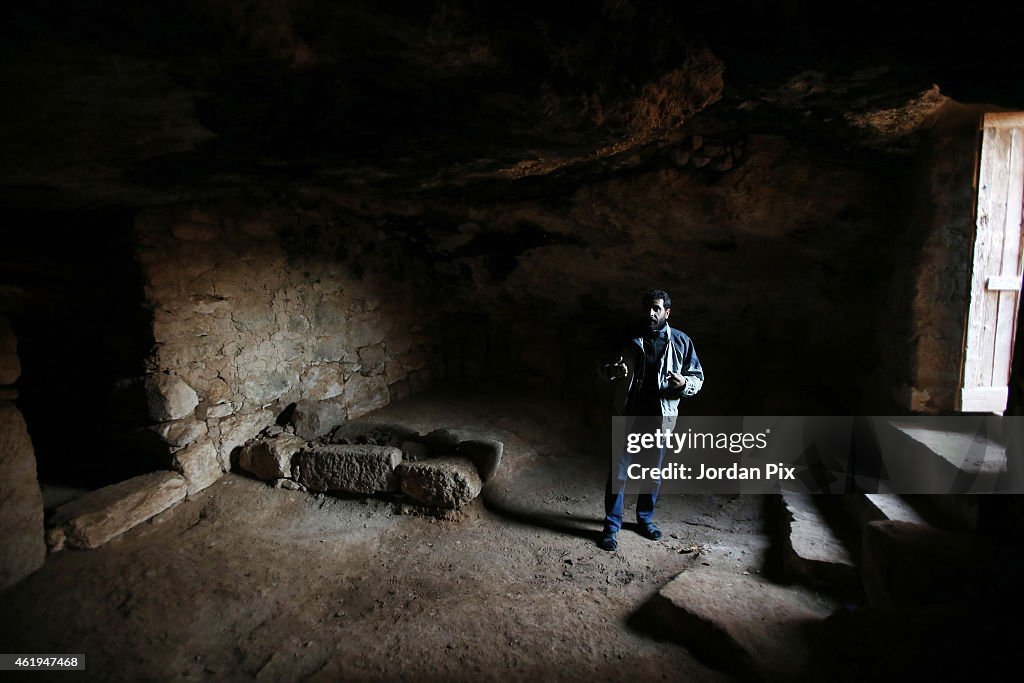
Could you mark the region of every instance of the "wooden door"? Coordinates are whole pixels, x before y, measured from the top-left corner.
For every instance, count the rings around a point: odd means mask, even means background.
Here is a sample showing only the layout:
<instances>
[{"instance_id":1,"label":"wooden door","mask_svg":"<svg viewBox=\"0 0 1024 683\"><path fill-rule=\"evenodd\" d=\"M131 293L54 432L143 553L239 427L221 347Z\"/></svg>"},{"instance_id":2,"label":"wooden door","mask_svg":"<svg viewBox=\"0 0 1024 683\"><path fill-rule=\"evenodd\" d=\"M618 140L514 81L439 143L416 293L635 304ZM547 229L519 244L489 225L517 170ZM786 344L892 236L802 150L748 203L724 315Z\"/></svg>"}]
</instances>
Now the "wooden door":
<instances>
[{"instance_id":1,"label":"wooden door","mask_svg":"<svg viewBox=\"0 0 1024 683\"><path fill-rule=\"evenodd\" d=\"M985 115L982 124L982 142L979 166L976 223L967 323L965 327L965 347L959 408L963 412L981 412L1002 413L1006 408L1008 388L1022 278L1021 220L1024 191L1024 113L996 113Z\"/></svg>"}]
</instances>

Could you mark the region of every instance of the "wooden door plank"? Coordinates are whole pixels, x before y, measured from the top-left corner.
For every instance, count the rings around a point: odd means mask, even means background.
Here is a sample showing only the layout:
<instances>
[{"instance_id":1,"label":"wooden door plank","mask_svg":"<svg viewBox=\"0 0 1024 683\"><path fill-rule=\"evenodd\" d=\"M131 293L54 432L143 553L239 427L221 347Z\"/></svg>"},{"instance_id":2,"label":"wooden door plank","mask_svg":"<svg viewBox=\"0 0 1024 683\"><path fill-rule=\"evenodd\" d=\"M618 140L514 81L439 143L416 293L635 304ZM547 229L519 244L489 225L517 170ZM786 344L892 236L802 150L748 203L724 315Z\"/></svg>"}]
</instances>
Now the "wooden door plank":
<instances>
[{"instance_id":1,"label":"wooden door plank","mask_svg":"<svg viewBox=\"0 0 1024 683\"><path fill-rule=\"evenodd\" d=\"M1007 148L1010 141L1009 131L1001 129L985 130L983 138L973 265L963 388L991 386L994 355L996 318L998 299L997 294L986 292L984 285L989 275L996 274L1002 249L1001 233L1005 218L1005 203L1008 187L1009 161L1007 157Z\"/></svg>"},{"instance_id":2,"label":"wooden door plank","mask_svg":"<svg viewBox=\"0 0 1024 683\"><path fill-rule=\"evenodd\" d=\"M1024 130L1015 127L1011 132L1007 196L1003 229L1003 246L1001 258L1000 275L1004 277L1017 276L1019 266L1021 233L1021 210L1024 197ZM997 293L998 303L992 382L993 387L1009 383L1011 360L1016 325L1018 293L1014 291L1001 291Z\"/></svg>"}]
</instances>

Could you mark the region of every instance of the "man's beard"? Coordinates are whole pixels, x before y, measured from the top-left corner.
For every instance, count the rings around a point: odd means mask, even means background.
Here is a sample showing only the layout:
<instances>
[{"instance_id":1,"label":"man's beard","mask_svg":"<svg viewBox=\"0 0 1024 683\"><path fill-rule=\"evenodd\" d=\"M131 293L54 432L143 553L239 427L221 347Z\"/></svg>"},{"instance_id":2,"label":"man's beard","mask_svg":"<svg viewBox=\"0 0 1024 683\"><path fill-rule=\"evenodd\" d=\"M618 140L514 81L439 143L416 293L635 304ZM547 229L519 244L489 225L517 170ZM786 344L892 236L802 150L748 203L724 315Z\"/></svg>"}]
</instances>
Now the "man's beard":
<instances>
[{"instance_id":1,"label":"man's beard","mask_svg":"<svg viewBox=\"0 0 1024 683\"><path fill-rule=\"evenodd\" d=\"M658 332L662 330L667 324L667 317L659 321L649 320L649 330L652 332Z\"/></svg>"}]
</instances>

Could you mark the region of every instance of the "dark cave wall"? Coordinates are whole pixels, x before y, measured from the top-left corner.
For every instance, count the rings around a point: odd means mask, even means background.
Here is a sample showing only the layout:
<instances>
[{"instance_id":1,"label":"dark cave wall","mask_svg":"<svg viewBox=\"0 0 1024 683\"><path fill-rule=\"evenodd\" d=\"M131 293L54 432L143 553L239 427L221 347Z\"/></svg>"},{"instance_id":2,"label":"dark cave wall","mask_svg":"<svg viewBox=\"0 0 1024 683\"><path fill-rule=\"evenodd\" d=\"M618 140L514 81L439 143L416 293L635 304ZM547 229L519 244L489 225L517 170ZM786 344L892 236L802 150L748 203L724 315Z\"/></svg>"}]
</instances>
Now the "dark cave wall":
<instances>
[{"instance_id":1,"label":"dark cave wall","mask_svg":"<svg viewBox=\"0 0 1024 683\"><path fill-rule=\"evenodd\" d=\"M150 358L146 385L151 420L171 451L187 446L186 461L174 464L207 483L231 466L231 451L279 419L290 405L307 401L324 402L336 423L356 417L427 386L443 372L424 283L429 282L416 263L406 260L400 245L372 225L331 207L241 208L236 205L160 209L143 212L137 220L138 257L146 279L146 301L153 310L154 350Z\"/></svg>"},{"instance_id":2,"label":"dark cave wall","mask_svg":"<svg viewBox=\"0 0 1024 683\"><path fill-rule=\"evenodd\" d=\"M546 237L507 253L500 263L487 255L457 256L438 265L439 270L462 274L469 280L463 295L467 309L487 312L492 328L488 365L514 377L587 398L594 396L594 365L637 318L640 294L650 286L669 290L674 300L671 321L693 337L709 378L701 395L690 403L690 411L716 413L845 412L877 401L891 391L880 374L878 352L886 332L875 325L878 309L885 307L895 267L886 248L901 228L890 209L898 192L902 165L880 166L874 158L852 159L780 136L758 135L746 139L746 152L734 168L723 171L665 162L658 167L623 173L576 187L557 200L537 200L466 211L476 231L512 231L514 226L533 225Z\"/></svg>"}]
</instances>

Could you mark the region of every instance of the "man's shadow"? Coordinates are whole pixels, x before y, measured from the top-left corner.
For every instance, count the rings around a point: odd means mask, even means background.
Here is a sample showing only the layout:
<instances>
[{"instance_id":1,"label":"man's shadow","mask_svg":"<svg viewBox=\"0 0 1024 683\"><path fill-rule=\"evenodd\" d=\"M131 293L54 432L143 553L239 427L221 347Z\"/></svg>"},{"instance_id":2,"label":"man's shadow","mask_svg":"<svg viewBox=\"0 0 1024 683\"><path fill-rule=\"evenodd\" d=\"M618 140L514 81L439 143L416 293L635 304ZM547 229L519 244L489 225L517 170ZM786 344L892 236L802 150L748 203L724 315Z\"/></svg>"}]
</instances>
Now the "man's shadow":
<instances>
[{"instance_id":1,"label":"man's shadow","mask_svg":"<svg viewBox=\"0 0 1024 683\"><path fill-rule=\"evenodd\" d=\"M596 516L591 517L542 512L513 505L506 499L496 493L496 489L488 487L482 492L481 498L486 509L507 520L524 525L547 529L568 535L572 535L596 542L600 539L601 531L602 517Z\"/></svg>"}]
</instances>

